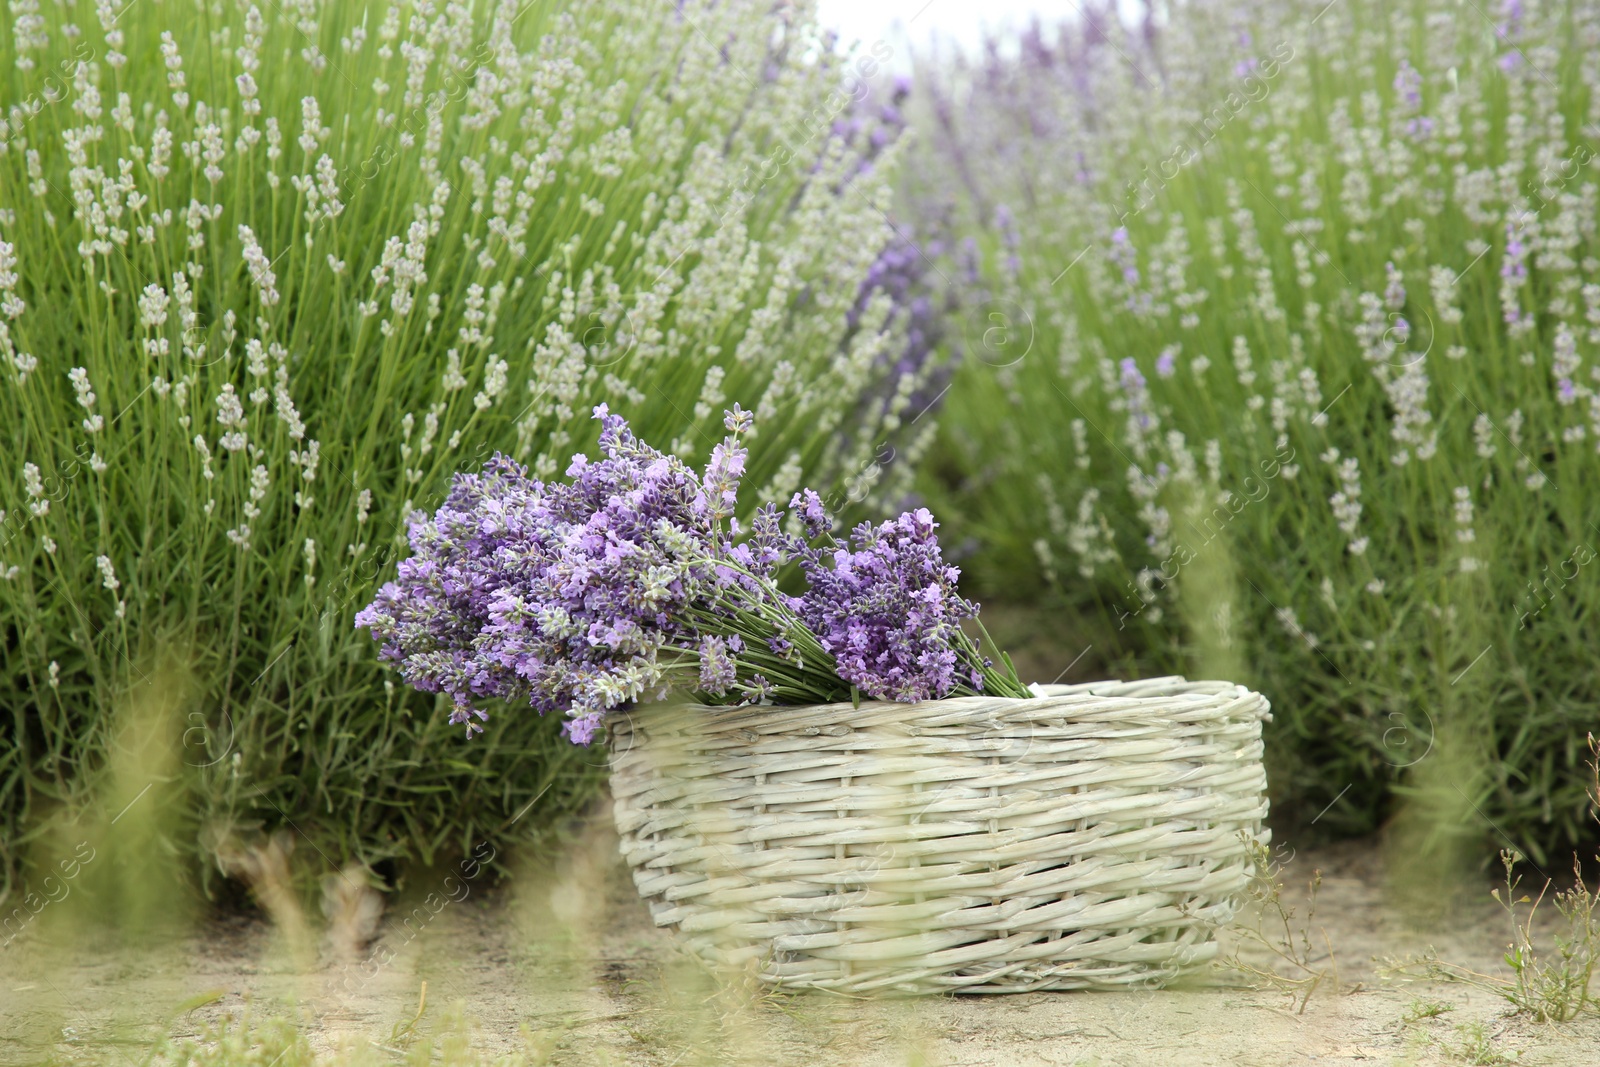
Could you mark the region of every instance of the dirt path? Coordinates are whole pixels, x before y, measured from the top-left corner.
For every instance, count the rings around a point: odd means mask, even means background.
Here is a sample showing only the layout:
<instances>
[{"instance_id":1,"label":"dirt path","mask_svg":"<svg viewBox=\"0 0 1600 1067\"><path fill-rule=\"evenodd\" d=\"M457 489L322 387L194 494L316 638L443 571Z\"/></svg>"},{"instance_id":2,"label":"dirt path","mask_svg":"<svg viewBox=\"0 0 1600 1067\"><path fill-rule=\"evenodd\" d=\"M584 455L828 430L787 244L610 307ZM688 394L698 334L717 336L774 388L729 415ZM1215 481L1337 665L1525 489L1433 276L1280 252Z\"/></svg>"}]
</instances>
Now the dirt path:
<instances>
[{"instance_id":1,"label":"dirt path","mask_svg":"<svg viewBox=\"0 0 1600 1067\"><path fill-rule=\"evenodd\" d=\"M533 1063L667 1066L707 1063L1010 1067L1085 1064L1176 1067L1356 1062L1386 1064L1507 1063L1582 1065L1600 1064L1600 1020L1543 1025L1506 1016L1502 1000L1458 984L1383 981L1374 960L1437 946L1440 956L1493 973L1508 936L1505 920L1485 891L1451 912L1445 934L1421 935L1385 902L1383 869L1370 841L1294 857L1286 876L1295 885L1318 866L1325 872L1312 930L1334 948L1340 988L1327 981L1300 1014L1284 992L1213 987L1134 992L860 1002L822 996L752 998L716 989L647 918L602 826L552 866L523 869L499 889L477 888L433 911L387 914L383 934L361 962L300 971L285 940L262 918L235 916L209 922L192 937L146 951L19 944L0 952L0 1062L38 1062L49 1049L58 1062L141 1062L140 1045L168 1031L190 1036L229 1013L297 1017L319 1053L359 1040L390 1044L396 1029L415 1017L424 980L428 998L419 1028L468 1034L473 1048L487 1058L531 1049ZM408 893L420 901L430 889L423 878ZM1407 1020L1431 1002L1439 1015ZM179 1010L209 994L216 999L192 1010ZM456 1002L466 1022L450 1022Z\"/></svg>"}]
</instances>

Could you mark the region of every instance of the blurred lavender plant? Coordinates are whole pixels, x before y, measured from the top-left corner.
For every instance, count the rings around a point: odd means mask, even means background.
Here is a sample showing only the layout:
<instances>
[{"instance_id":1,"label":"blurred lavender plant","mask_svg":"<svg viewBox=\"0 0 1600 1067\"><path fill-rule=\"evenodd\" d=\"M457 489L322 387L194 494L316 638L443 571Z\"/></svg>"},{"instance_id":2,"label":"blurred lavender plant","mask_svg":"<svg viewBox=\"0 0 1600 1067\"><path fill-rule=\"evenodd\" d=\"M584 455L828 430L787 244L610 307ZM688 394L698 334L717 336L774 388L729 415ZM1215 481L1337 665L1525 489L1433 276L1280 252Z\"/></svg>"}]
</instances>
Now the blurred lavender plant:
<instances>
[{"instance_id":1,"label":"blurred lavender plant","mask_svg":"<svg viewBox=\"0 0 1600 1067\"><path fill-rule=\"evenodd\" d=\"M854 503L872 494L876 499L908 508L919 501L910 485L916 466L935 436L935 419L928 418L944 395L961 355L959 347L945 350L945 323L962 304L963 292L951 285L935 263L944 253L946 228L935 224L920 238L914 225L901 221L891 223L892 237L868 269L846 321L853 331L881 298L889 299L889 321L903 332L903 348L884 347L875 364L882 382L862 399L860 424L881 430L877 441L851 434L862 461L831 500L840 504ZM904 109L914 89L911 77L898 74L886 88L871 85L846 116L835 122L834 133L849 144L865 141L859 174L869 173L874 160L899 142L907 123Z\"/></svg>"},{"instance_id":2,"label":"blurred lavender plant","mask_svg":"<svg viewBox=\"0 0 1600 1067\"><path fill-rule=\"evenodd\" d=\"M915 383L896 412L910 410L915 420L928 410L943 393L953 370L952 362L939 360L949 314L956 309L960 295L934 278L934 261L943 254L943 243L937 238L920 242L902 225L869 269L856 302L847 319L854 326L879 291L889 296L893 304L892 319L898 319L905 336L904 346L898 353L886 352L879 359L889 381ZM885 410L895 407L894 397L880 398Z\"/></svg>"},{"instance_id":3,"label":"blurred lavender plant","mask_svg":"<svg viewBox=\"0 0 1600 1067\"><path fill-rule=\"evenodd\" d=\"M500 0L475 7L411 4L188 7L32 4L0 38L0 425L11 464L0 487L0 879L42 812L90 804L105 711L140 681L157 649L192 659L203 685L191 713L189 824L216 828L170 846L190 856L215 836L294 820L334 860L417 854L503 835L509 815L541 796L523 828L584 800L596 777L570 773L570 745L521 721L490 728L480 758L388 773L393 753L415 751L447 726L448 704L397 692L370 661L348 621L393 567L412 510L443 495L451 472L500 451L545 478L594 432L582 413L606 401L685 459L708 450L726 393L755 397L764 422L747 464L773 500L852 477L885 431L858 401L894 369L879 357L905 343L887 296L877 293L847 322L870 263L891 236L881 213L900 148L847 143L822 121L852 60L815 23L811 5Z\"/></svg>"},{"instance_id":4,"label":"blurred lavender plant","mask_svg":"<svg viewBox=\"0 0 1600 1067\"><path fill-rule=\"evenodd\" d=\"M1393 5L1274 0L1242 6L1199 0L1128 27L1108 7L992 45L981 57L923 55L911 115L919 152L904 172L902 214L953 221L952 271L971 246L987 297L1017 308L1037 334L1028 356L1012 365L961 364L919 487L960 535L984 544L966 568L980 590L1035 599L1051 588L1123 671L1231 671L1272 695L1278 714L1268 746L1276 812L1342 831L1368 831L1392 812L1398 790L1418 800L1437 836L1486 842L1490 819L1531 854L1581 839L1578 744L1598 700L1584 622L1600 609L1600 587L1582 564L1595 556L1596 517L1582 490L1600 471L1600 240L1595 229L1600 121L1600 12L1588 5L1511 0L1474 14L1438 0Z\"/></svg>"}]
</instances>

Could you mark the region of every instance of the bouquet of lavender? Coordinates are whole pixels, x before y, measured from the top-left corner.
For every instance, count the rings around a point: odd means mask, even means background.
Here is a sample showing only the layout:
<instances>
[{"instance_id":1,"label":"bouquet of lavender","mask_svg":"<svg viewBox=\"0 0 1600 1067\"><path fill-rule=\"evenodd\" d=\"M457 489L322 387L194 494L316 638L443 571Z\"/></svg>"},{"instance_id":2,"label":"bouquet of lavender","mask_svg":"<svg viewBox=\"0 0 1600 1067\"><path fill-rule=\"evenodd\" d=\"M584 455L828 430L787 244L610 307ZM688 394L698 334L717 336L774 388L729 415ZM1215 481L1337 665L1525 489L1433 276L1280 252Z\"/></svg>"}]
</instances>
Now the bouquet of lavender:
<instances>
[{"instance_id":1,"label":"bouquet of lavender","mask_svg":"<svg viewBox=\"0 0 1600 1067\"><path fill-rule=\"evenodd\" d=\"M456 705L451 721L481 732L482 700L525 700L538 711L565 711L564 734L576 744L592 743L608 711L687 690L704 703L824 703L859 696L906 702L976 693L1028 697L1005 655L998 669L961 627L979 608L954 592L959 570L943 561L931 515L923 508L877 526L860 524L845 544L831 539L833 521L812 489L794 495L798 532L782 530L783 513L771 502L757 510L746 531L734 517L752 415L735 405L703 474L635 438L624 419L601 406L600 461L575 455L564 483L535 480L516 462L497 454L479 474L457 474L449 497L431 519L416 514L408 531L413 554L358 617L410 684L423 691L450 693ZM799 596L783 592L775 580L780 566L793 562L807 585Z\"/></svg>"}]
</instances>

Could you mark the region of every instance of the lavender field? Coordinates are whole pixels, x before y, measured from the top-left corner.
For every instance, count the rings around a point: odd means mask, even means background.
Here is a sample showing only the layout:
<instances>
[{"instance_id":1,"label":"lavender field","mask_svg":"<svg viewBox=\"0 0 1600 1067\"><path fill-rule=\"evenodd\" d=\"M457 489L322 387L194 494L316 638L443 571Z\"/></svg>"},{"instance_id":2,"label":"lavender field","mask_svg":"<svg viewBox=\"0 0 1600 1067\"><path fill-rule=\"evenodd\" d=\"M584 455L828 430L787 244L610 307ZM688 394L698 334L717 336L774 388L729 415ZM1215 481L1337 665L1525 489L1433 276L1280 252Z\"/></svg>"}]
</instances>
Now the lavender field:
<instances>
[{"instance_id":1,"label":"lavender field","mask_svg":"<svg viewBox=\"0 0 1600 1067\"><path fill-rule=\"evenodd\" d=\"M0 1061L23 1063L1020 1063L1587 1062L1599 1023L1599 679L1591 652L1600 518L1600 7L1575 0L1257 0L1067 6L965 43L940 35L942 1L906 3L897 33L856 41L807 2L576 0L388 3L16 0L0 19ZM741 709L1043 699L1043 685L1170 676L1233 681L1271 701L1259 748L1270 812L1218 949L1171 988L854 1002L705 971L634 893L612 824L611 744L663 701ZM837 870L782 870L773 900L730 881L725 933L761 929ZM796 763L802 805L832 831L816 862L879 855L843 823L845 803ZM856 899L938 954L923 894L874 889L875 857ZM917 815L943 803L994 835L998 806L908 768ZM808 919L784 928L790 949L869 958ZM1031 737L999 754L989 728L972 752L994 764L1039 757Z\"/></svg>"}]
</instances>

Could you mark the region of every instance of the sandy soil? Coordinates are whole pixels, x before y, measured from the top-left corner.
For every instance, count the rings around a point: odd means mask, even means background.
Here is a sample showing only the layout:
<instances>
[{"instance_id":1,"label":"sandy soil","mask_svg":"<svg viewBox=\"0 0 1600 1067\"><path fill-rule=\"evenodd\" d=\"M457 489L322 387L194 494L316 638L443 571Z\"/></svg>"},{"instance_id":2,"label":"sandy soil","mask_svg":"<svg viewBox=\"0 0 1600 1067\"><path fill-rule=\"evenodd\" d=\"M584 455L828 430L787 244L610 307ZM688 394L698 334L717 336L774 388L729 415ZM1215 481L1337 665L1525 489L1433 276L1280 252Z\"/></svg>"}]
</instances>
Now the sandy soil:
<instances>
[{"instance_id":1,"label":"sandy soil","mask_svg":"<svg viewBox=\"0 0 1600 1067\"><path fill-rule=\"evenodd\" d=\"M1338 973L1312 995L1302 1014L1284 990L1205 986L1157 991L861 1002L817 995L758 997L714 986L649 920L616 856L607 825L598 821L558 862L527 862L499 887L415 878L406 895L414 904L431 891L464 896L405 926L396 905L384 917L381 936L361 960L342 967L326 954L308 972L296 964L292 944L264 917L236 915L210 920L190 937L153 950L18 943L0 953L0 1062L141 1062L141 1045L168 1031L187 1036L230 1013L296 1016L320 1052L360 1038L380 1043L416 1014L423 982L428 992L420 1026L439 1026L456 1002L462 1006L475 1048L489 1056L532 1048L535 1063L670 1066L704 1063L839 1065L1113 1065L1179 1067L1356 1062L1387 1064L1506 1063L1585 1065L1600 1063L1600 1019L1543 1025L1509 1015L1495 996L1457 983L1384 980L1375 961L1433 947L1447 959L1496 974L1509 929L1483 882L1427 933L1389 904L1381 854L1374 842L1357 842L1293 857L1285 876L1292 887L1320 868L1324 877L1311 930L1315 941L1332 946ZM1406 1019L1427 1001L1447 1010L1431 1018ZM1300 917L1304 894L1289 892Z\"/></svg>"}]
</instances>

